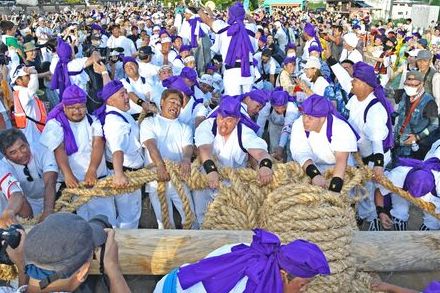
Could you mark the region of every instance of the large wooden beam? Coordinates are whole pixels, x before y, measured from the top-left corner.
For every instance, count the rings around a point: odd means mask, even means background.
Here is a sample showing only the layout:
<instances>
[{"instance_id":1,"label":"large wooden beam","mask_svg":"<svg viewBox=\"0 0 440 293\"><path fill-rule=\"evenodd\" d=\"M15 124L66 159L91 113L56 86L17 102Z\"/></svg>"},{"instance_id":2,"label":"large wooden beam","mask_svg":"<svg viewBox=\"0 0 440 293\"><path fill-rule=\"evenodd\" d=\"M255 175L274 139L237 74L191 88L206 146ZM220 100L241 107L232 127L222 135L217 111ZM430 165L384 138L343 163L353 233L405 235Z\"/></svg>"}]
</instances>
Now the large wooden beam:
<instances>
[{"instance_id":1,"label":"large wooden beam","mask_svg":"<svg viewBox=\"0 0 440 293\"><path fill-rule=\"evenodd\" d=\"M184 230L153 230L143 229L141 230L118 230L116 236L119 246L120 263L124 274L139 275L164 275L172 269L181 265L199 260L217 248L227 244L246 242L251 242L253 232L249 231ZM359 270L381 272L404 271L431 271L440 269L440 232L429 232L409 231L407 232L354 232L352 251L357 263ZM96 262L92 267L92 273L98 273Z\"/></svg>"}]
</instances>

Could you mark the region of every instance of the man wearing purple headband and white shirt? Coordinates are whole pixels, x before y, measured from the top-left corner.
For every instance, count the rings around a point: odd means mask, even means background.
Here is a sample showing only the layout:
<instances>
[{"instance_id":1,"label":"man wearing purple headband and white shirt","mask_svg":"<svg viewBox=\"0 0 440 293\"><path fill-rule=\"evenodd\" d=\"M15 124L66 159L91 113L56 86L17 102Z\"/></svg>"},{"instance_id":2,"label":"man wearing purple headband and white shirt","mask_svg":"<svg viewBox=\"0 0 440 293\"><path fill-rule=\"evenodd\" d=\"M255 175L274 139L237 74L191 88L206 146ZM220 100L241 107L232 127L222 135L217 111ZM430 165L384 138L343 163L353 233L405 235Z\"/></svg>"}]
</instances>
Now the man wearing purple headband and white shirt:
<instances>
[{"instance_id":1,"label":"man wearing purple headband and white shirt","mask_svg":"<svg viewBox=\"0 0 440 293\"><path fill-rule=\"evenodd\" d=\"M293 159L301 165L305 172L311 179L313 184L336 192L340 192L343 186L344 175L349 158L351 152L357 152L357 134L343 117L338 114L334 108L332 102L321 96L316 95L312 95L305 100L301 106L302 115L302 119L298 119L293 123L291 133L290 149ZM321 174L330 167L334 167L333 177L329 184Z\"/></svg>"},{"instance_id":2,"label":"man wearing purple headband and white shirt","mask_svg":"<svg viewBox=\"0 0 440 293\"><path fill-rule=\"evenodd\" d=\"M291 128L293 123L299 116L299 111L293 96L292 97L285 91L280 88L276 88L270 95L270 101L260 112L258 116L257 123L260 127L259 134L261 138L267 120L269 121L268 128L270 144L269 151L275 158L282 161L285 156L284 151L290 136Z\"/></svg>"},{"instance_id":3,"label":"man wearing purple headband and white shirt","mask_svg":"<svg viewBox=\"0 0 440 293\"><path fill-rule=\"evenodd\" d=\"M134 171L142 168L144 161L143 157L142 146L139 140L139 128L138 124L128 112L130 108L129 99L127 92L120 81L113 80L105 84L101 94L104 104L99 108L94 113L103 125L103 132L106 142L105 156L107 168L113 176L113 186L121 188L125 187L129 184L129 180L124 171ZM115 196L114 198L117 214L117 227L125 229L137 229L141 213L141 190L139 189L132 192Z\"/></svg>"},{"instance_id":4,"label":"man wearing purple headband and white shirt","mask_svg":"<svg viewBox=\"0 0 440 293\"><path fill-rule=\"evenodd\" d=\"M194 293L266 293L270 292L277 293L296 293L303 292L314 277L320 275L325 276L330 274L330 269L326 257L322 251L316 244L303 240L295 240L283 246L276 235L262 229L255 229L252 244L235 244L223 246L212 252L205 258L193 264L184 265L172 271L159 281L153 293L183 292Z\"/></svg>"},{"instance_id":5,"label":"man wearing purple headband and white shirt","mask_svg":"<svg viewBox=\"0 0 440 293\"><path fill-rule=\"evenodd\" d=\"M228 18L227 23L214 17L213 13L209 9L205 10L200 10L199 14L203 22L207 24L217 35L216 41L210 49L217 54L221 54L224 61L225 69L223 78L225 86L225 95L239 95L251 90L254 79L254 66L252 63L252 56L257 48L257 42L255 38L256 25L251 17L246 18L246 13L242 4L237 2L228 8ZM245 24L245 18L250 22Z\"/></svg>"},{"instance_id":6,"label":"man wearing purple headband and white shirt","mask_svg":"<svg viewBox=\"0 0 440 293\"><path fill-rule=\"evenodd\" d=\"M302 61L305 62L307 61L309 57L309 53L308 48L312 46L316 46L320 48L322 48L319 38L317 35L316 28L310 23L306 23L305 27L304 25L304 30L303 37L306 41L303 49Z\"/></svg>"},{"instance_id":7,"label":"man wearing purple headband and white shirt","mask_svg":"<svg viewBox=\"0 0 440 293\"><path fill-rule=\"evenodd\" d=\"M354 63L353 70L353 74L351 91L354 95L347 103L346 108L350 111L348 120L360 137L358 144L359 152L365 164L373 168L375 178L383 176L384 168L391 160L391 149L394 143L392 126L391 121L391 114L394 111L392 106L385 96L384 90L380 84L372 66L362 62ZM370 223L369 230L378 230L380 227L373 198L375 187L373 182L369 181L367 184L367 189L369 193L369 197L360 202L358 209L358 215L361 220L366 220Z\"/></svg>"},{"instance_id":8,"label":"man wearing purple headband and white shirt","mask_svg":"<svg viewBox=\"0 0 440 293\"><path fill-rule=\"evenodd\" d=\"M211 190L218 188L220 183L218 171L217 167L213 160L214 158L218 160L219 167L244 168L250 159L258 170L258 179L263 185L271 182L273 173L272 169L272 162L267 151L267 144L263 139L257 136L256 131L258 127L249 117L240 112L241 105L240 100L235 97L223 96L220 103L219 107L210 114L208 118L199 125L195 132L195 144L199 149L199 155L204 170L207 175L210 190L195 191L194 196L196 215L199 225L203 223L204 214L209 203L216 195L216 191Z\"/></svg>"},{"instance_id":9,"label":"man wearing purple headband and white shirt","mask_svg":"<svg viewBox=\"0 0 440 293\"><path fill-rule=\"evenodd\" d=\"M96 183L97 179L107 176L108 172L105 164L104 153L105 142L103 138L102 126L99 120L95 117L88 114L86 107L87 95L82 89L75 85L71 85L65 89L63 93L62 102L53 109L49 114L47 123L40 139L40 143L46 146L49 150L54 152L56 161L63 175L57 181L65 183L66 188L77 188L80 182L85 182L86 185L92 186ZM103 214L107 216L111 224L116 226L116 214L113 197L96 197L82 206L77 210L77 214L87 220L89 220L99 214Z\"/></svg>"}]
</instances>

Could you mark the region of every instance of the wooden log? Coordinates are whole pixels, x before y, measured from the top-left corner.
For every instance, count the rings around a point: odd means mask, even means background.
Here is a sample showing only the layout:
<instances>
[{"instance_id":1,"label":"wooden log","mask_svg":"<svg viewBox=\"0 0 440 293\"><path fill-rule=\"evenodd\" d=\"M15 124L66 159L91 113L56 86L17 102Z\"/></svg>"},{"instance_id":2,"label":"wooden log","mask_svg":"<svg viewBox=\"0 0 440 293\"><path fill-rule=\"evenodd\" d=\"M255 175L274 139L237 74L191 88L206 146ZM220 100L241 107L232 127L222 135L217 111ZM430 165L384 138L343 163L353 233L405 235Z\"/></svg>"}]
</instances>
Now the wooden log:
<instances>
[{"instance_id":1,"label":"wooden log","mask_svg":"<svg viewBox=\"0 0 440 293\"><path fill-rule=\"evenodd\" d=\"M190 230L156 230L142 229L140 230L117 230L116 237L118 242L120 263L124 274L137 275L164 275L172 269L186 263L194 262L204 257L212 251L226 244L251 242L253 233L249 231ZM406 271L427 271L440 270L440 232L421 232L417 231L397 232L363 232L359 231L354 233L352 248L352 253L355 257L359 270L381 272ZM93 262L92 269L93 274L99 273L97 262Z\"/></svg>"}]
</instances>

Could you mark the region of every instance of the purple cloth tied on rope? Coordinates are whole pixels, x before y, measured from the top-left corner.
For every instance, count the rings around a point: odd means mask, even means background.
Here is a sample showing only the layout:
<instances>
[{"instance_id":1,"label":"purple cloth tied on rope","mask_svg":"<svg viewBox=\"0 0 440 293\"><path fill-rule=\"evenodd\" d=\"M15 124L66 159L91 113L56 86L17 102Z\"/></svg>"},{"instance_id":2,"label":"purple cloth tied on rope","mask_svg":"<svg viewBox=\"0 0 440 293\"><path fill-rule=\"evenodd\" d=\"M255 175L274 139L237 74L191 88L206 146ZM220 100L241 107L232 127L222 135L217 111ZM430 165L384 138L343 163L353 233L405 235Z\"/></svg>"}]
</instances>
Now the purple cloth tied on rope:
<instances>
[{"instance_id":1,"label":"purple cloth tied on rope","mask_svg":"<svg viewBox=\"0 0 440 293\"><path fill-rule=\"evenodd\" d=\"M294 277L311 278L317 275L330 275L330 269L325 256L321 250L316 244L303 240L296 240L286 245L282 245L279 239L276 235L261 229L254 229L253 241L250 246L243 244L232 247L231 252L223 255L207 258L187 266L181 267L178 273L179 282L184 290L201 281L207 292L228 293L244 276L248 277L244 293L282 293L284 285L281 276L281 268Z\"/></svg>"},{"instance_id":2,"label":"purple cloth tied on rope","mask_svg":"<svg viewBox=\"0 0 440 293\"><path fill-rule=\"evenodd\" d=\"M64 111L64 106L68 106L78 104L85 104L87 100L87 94L81 88L76 85L70 85L64 90L61 103L54 107L50 113L48 114L47 121L54 119L58 121L63 129L64 137L64 144L66 153L68 156L78 151L78 147L68 119Z\"/></svg>"},{"instance_id":3,"label":"purple cloth tied on rope","mask_svg":"<svg viewBox=\"0 0 440 293\"><path fill-rule=\"evenodd\" d=\"M387 122L388 134L386 138L383 142L384 152L386 149L390 149L394 146L393 129L391 116L394 111L393 107L389 100L386 98L384 90L379 81L377 75L374 70L372 66L366 63L362 62L358 62L353 65L353 78L356 78L366 83L373 88L374 94L386 110L387 114Z\"/></svg>"},{"instance_id":4,"label":"purple cloth tied on rope","mask_svg":"<svg viewBox=\"0 0 440 293\"><path fill-rule=\"evenodd\" d=\"M241 64L241 73L242 77L251 77L250 66L250 58L249 53L254 53L254 49L244 23L245 14L245 10L241 2L237 2L229 8L228 13L228 22L229 26L227 29L227 35L232 37L231 39L227 53L224 63L231 67L235 67L236 60L240 60Z\"/></svg>"},{"instance_id":5,"label":"purple cloth tied on rope","mask_svg":"<svg viewBox=\"0 0 440 293\"><path fill-rule=\"evenodd\" d=\"M401 166L411 167L411 170L408 172L404 182L403 189L407 191L414 197L418 198L430 193L437 196L435 180L434 176L431 171L440 171L440 159L435 157L424 161L414 159L406 158L400 158L398 165Z\"/></svg>"}]
</instances>

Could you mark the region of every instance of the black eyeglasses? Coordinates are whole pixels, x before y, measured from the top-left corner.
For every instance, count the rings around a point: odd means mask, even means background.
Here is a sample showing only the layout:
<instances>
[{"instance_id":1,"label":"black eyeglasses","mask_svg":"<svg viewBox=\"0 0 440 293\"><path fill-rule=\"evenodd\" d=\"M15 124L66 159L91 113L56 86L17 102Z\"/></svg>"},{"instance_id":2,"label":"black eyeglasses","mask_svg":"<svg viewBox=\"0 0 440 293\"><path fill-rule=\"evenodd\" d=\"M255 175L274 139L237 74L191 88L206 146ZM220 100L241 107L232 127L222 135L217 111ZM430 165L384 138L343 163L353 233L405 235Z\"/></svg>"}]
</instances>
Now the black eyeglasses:
<instances>
[{"instance_id":1,"label":"black eyeglasses","mask_svg":"<svg viewBox=\"0 0 440 293\"><path fill-rule=\"evenodd\" d=\"M28 179L26 180L30 182L34 181L33 177L31 175L27 165L26 164L23 170L24 175L28 178L25 179Z\"/></svg>"}]
</instances>

